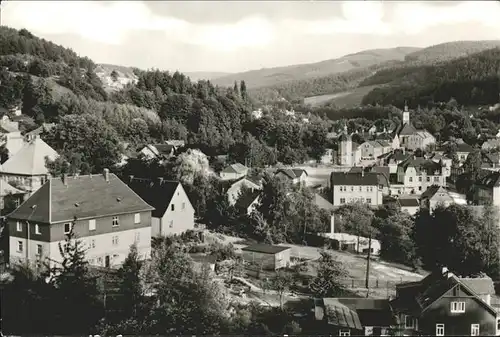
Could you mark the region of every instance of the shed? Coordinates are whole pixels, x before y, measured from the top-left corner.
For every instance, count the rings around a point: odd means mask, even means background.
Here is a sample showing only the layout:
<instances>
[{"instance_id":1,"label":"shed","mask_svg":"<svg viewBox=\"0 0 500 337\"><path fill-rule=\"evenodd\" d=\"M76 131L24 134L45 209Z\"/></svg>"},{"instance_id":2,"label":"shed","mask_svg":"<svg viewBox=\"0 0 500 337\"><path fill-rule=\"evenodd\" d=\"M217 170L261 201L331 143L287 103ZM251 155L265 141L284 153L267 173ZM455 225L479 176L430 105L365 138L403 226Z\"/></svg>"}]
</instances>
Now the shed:
<instances>
[{"instance_id":1,"label":"shed","mask_svg":"<svg viewBox=\"0 0 500 337\"><path fill-rule=\"evenodd\" d=\"M286 267L290 266L290 257L291 249L290 247L280 246L265 244L255 244L242 248L242 256L245 262L253 264L257 264L262 269L271 270L275 270Z\"/></svg>"}]
</instances>

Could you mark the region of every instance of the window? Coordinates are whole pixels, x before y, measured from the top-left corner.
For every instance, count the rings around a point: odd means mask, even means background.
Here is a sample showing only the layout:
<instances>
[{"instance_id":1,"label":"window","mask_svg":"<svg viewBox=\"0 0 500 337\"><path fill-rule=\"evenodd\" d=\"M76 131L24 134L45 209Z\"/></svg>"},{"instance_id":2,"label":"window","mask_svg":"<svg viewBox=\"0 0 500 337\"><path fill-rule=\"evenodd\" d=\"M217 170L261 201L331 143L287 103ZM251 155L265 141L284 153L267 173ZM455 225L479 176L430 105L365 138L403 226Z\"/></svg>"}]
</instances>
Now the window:
<instances>
[{"instance_id":1,"label":"window","mask_svg":"<svg viewBox=\"0 0 500 337\"><path fill-rule=\"evenodd\" d=\"M445 325L443 324L436 324L436 336L444 336L445 334Z\"/></svg>"},{"instance_id":2,"label":"window","mask_svg":"<svg viewBox=\"0 0 500 337\"><path fill-rule=\"evenodd\" d=\"M173 220L171 220L169 226L171 228L173 228L173 224L174 224Z\"/></svg>"},{"instance_id":3,"label":"window","mask_svg":"<svg viewBox=\"0 0 500 337\"><path fill-rule=\"evenodd\" d=\"M117 216L116 216L112 218L112 227L116 227L119 226L119 220Z\"/></svg>"},{"instance_id":4,"label":"window","mask_svg":"<svg viewBox=\"0 0 500 337\"><path fill-rule=\"evenodd\" d=\"M405 329L417 329L417 320L416 318L411 316L405 315Z\"/></svg>"},{"instance_id":5,"label":"window","mask_svg":"<svg viewBox=\"0 0 500 337\"><path fill-rule=\"evenodd\" d=\"M174 211L175 209L175 205L173 204L171 204L171 211Z\"/></svg>"},{"instance_id":6,"label":"window","mask_svg":"<svg viewBox=\"0 0 500 337\"><path fill-rule=\"evenodd\" d=\"M480 334L480 325L478 324L471 324L471 334L469 335L474 336L479 336Z\"/></svg>"},{"instance_id":7,"label":"window","mask_svg":"<svg viewBox=\"0 0 500 337\"><path fill-rule=\"evenodd\" d=\"M354 187L352 185L351 187L351 192L355 191L354 190Z\"/></svg>"},{"instance_id":8,"label":"window","mask_svg":"<svg viewBox=\"0 0 500 337\"><path fill-rule=\"evenodd\" d=\"M366 201L367 204L371 204L372 203L371 198L367 198Z\"/></svg>"},{"instance_id":9,"label":"window","mask_svg":"<svg viewBox=\"0 0 500 337\"><path fill-rule=\"evenodd\" d=\"M140 240L140 233L135 233L135 242L137 242L137 244Z\"/></svg>"},{"instance_id":10,"label":"window","mask_svg":"<svg viewBox=\"0 0 500 337\"><path fill-rule=\"evenodd\" d=\"M360 192L362 192L362 186L360 186L359 189Z\"/></svg>"},{"instance_id":11,"label":"window","mask_svg":"<svg viewBox=\"0 0 500 337\"><path fill-rule=\"evenodd\" d=\"M22 232L22 226L21 222L16 222L16 228L18 232Z\"/></svg>"},{"instance_id":12,"label":"window","mask_svg":"<svg viewBox=\"0 0 500 337\"><path fill-rule=\"evenodd\" d=\"M43 251L42 245L41 244L37 244L37 250L36 252L37 256L41 256Z\"/></svg>"},{"instance_id":13,"label":"window","mask_svg":"<svg viewBox=\"0 0 500 337\"><path fill-rule=\"evenodd\" d=\"M71 223L65 223L64 226L64 233L67 234L71 231Z\"/></svg>"},{"instance_id":14,"label":"window","mask_svg":"<svg viewBox=\"0 0 500 337\"><path fill-rule=\"evenodd\" d=\"M409 182L413 182L413 177L409 177Z\"/></svg>"},{"instance_id":15,"label":"window","mask_svg":"<svg viewBox=\"0 0 500 337\"><path fill-rule=\"evenodd\" d=\"M499 335L500 333L500 318L497 318L497 319L496 323L497 321L496 334Z\"/></svg>"},{"instance_id":16,"label":"window","mask_svg":"<svg viewBox=\"0 0 500 337\"><path fill-rule=\"evenodd\" d=\"M90 243L90 247L93 248L95 248L95 240L93 239L91 239Z\"/></svg>"},{"instance_id":17,"label":"window","mask_svg":"<svg viewBox=\"0 0 500 337\"><path fill-rule=\"evenodd\" d=\"M96 230L96 220L94 219L90 219L88 223L89 229L89 231L93 231Z\"/></svg>"},{"instance_id":18,"label":"window","mask_svg":"<svg viewBox=\"0 0 500 337\"><path fill-rule=\"evenodd\" d=\"M465 312L465 302L451 302L451 312L454 313L461 313Z\"/></svg>"},{"instance_id":19,"label":"window","mask_svg":"<svg viewBox=\"0 0 500 337\"><path fill-rule=\"evenodd\" d=\"M422 182L422 178L420 175L418 178L419 183L420 182Z\"/></svg>"},{"instance_id":20,"label":"window","mask_svg":"<svg viewBox=\"0 0 500 337\"><path fill-rule=\"evenodd\" d=\"M426 181L429 182L430 182L430 177L426 177Z\"/></svg>"},{"instance_id":21,"label":"window","mask_svg":"<svg viewBox=\"0 0 500 337\"><path fill-rule=\"evenodd\" d=\"M39 235L41 234L39 225L37 224L35 224L35 234Z\"/></svg>"},{"instance_id":22,"label":"window","mask_svg":"<svg viewBox=\"0 0 500 337\"><path fill-rule=\"evenodd\" d=\"M183 211L186 207L186 203L184 201L182 204L182 209Z\"/></svg>"},{"instance_id":23,"label":"window","mask_svg":"<svg viewBox=\"0 0 500 337\"><path fill-rule=\"evenodd\" d=\"M17 253L18 252L22 253L23 251L23 243L22 241L18 241L17 249Z\"/></svg>"},{"instance_id":24,"label":"window","mask_svg":"<svg viewBox=\"0 0 500 337\"><path fill-rule=\"evenodd\" d=\"M340 202L341 204L345 204L345 198L340 198Z\"/></svg>"},{"instance_id":25,"label":"window","mask_svg":"<svg viewBox=\"0 0 500 337\"><path fill-rule=\"evenodd\" d=\"M350 336L350 330L339 330L339 336Z\"/></svg>"},{"instance_id":26,"label":"window","mask_svg":"<svg viewBox=\"0 0 500 337\"><path fill-rule=\"evenodd\" d=\"M434 177L434 182L439 182L439 177L437 176Z\"/></svg>"},{"instance_id":27,"label":"window","mask_svg":"<svg viewBox=\"0 0 500 337\"><path fill-rule=\"evenodd\" d=\"M139 224L141 221L140 213L136 213L134 216L134 222L135 224Z\"/></svg>"},{"instance_id":28,"label":"window","mask_svg":"<svg viewBox=\"0 0 500 337\"><path fill-rule=\"evenodd\" d=\"M112 239L112 244L114 245L118 245L118 236L113 236Z\"/></svg>"},{"instance_id":29,"label":"window","mask_svg":"<svg viewBox=\"0 0 500 337\"><path fill-rule=\"evenodd\" d=\"M102 257L98 257L97 260L98 265L102 265Z\"/></svg>"}]
</instances>

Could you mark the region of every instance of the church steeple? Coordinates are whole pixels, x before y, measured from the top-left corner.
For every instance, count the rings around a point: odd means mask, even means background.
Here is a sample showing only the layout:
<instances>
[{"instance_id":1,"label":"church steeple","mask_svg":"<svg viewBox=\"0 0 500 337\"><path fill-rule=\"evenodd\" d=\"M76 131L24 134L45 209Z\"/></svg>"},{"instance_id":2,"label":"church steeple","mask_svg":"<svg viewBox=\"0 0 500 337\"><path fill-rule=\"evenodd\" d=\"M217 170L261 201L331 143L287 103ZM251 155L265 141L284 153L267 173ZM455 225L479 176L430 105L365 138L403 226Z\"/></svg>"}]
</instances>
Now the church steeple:
<instances>
[{"instance_id":1,"label":"church steeple","mask_svg":"<svg viewBox=\"0 0 500 337\"><path fill-rule=\"evenodd\" d=\"M405 104L403 114L403 124L409 124L410 122L410 114L408 108L407 102L405 100Z\"/></svg>"}]
</instances>

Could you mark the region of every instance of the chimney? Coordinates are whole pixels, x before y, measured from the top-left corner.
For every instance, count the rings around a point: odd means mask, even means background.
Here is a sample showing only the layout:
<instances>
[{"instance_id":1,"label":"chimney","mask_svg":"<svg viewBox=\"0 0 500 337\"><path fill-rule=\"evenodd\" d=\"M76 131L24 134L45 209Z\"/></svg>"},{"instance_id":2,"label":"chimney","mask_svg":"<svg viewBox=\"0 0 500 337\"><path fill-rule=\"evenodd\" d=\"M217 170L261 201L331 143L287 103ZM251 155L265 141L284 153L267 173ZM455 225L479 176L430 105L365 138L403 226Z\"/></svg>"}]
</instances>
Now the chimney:
<instances>
[{"instance_id":1,"label":"chimney","mask_svg":"<svg viewBox=\"0 0 500 337\"><path fill-rule=\"evenodd\" d=\"M361 174L362 177L364 177L365 173L364 167L362 167Z\"/></svg>"},{"instance_id":2,"label":"chimney","mask_svg":"<svg viewBox=\"0 0 500 337\"><path fill-rule=\"evenodd\" d=\"M103 172L103 176L104 176L106 182L109 182L109 169L105 168L104 168Z\"/></svg>"},{"instance_id":3,"label":"chimney","mask_svg":"<svg viewBox=\"0 0 500 337\"><path fill-rule=\"evenodd\" d=\"M134 175L129 175L129 181L132 182L134 178Z\"/></svg>"},{"instance_id":4,"label":"chimney","mask_svg":"<svg viewBox=\"0 0 500 337\"><path fill-rule=\"evenodd\" d=\"M158 180L159 184L161 185L163 182L163 177L159 177Z\"/></svg>"},{"instance_id":5,"label":"chimney","mask_svg":"<svg viewBox=\"0 0 500 337\"><path fill-rule=\"evenodd\" d=\"M62 173L61 178L63 185L67 186L67 175L66 173Z\"/></svg>"}]
</instances>

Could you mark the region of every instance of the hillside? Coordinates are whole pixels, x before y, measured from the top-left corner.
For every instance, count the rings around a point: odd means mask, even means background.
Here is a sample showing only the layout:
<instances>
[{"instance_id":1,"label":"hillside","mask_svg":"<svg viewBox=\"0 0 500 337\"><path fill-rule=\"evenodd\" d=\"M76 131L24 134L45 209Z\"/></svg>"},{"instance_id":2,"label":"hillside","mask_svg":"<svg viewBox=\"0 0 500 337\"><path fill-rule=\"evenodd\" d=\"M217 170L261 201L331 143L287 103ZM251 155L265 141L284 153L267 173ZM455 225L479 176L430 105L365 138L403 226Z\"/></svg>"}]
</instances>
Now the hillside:
<instances>
[{"instance_id":1,"label":"hillside","mask_svg":"<svg viewBox=\"0 0 500 337\"><path fill-rule=\"evenodd\" d=\"M396 47L398 48L368 50L348 55L338 58L314 63L262 69L233 74L221 77L213 80L214 84L224 86L232 86L235 81L245 81L248 88L255 88L268 86L279 85L292 81L316 78L325 76L364 68L390 61L403 61L406 55L420 49L413 47Z\"/></svg>"},{"instance_id":2,"label":"hillside","mask_svg":"<svg viewBox=\"0 0 500 337\"><path fill-rule=\"evenodd\" d=\"M500 40L484 40L480 41L459 41L449 42L431 46L426 48L415 51L406 55L405 61L429 64L429 63L453 60L461 57L473 54L489 49L500 47Z\"/></svg>"},{"instance_id":3,"label":"hillside","mask_svg":"<svg viewBox=\"0 0 500 337\"><path fill-rule=\"evenodd\" d=\"M390 104L402 106L405 100L411 105L426 105L430 102L447 102L454 97L460 105L486 105L498 102L500 87L500 48L495 48L453 60L432 65L414 66L396 71L384 70L386 77L376 73L373 78L364 81L363 85L387 83L384 87L375 88L363 98L362 104Z\"/></svg>"},{"instance_id":4,"label":"hillside","mask_svg":"<svg viewBox=\"0 0 500 337\"><path fill-rule=\"evenodd\" d=\"M221 77L228 76L232 75L232 73L224 72L184 72L185 75L189 77L192 81L205 80L213 80Z\"/></svg>"}]
</instances>

